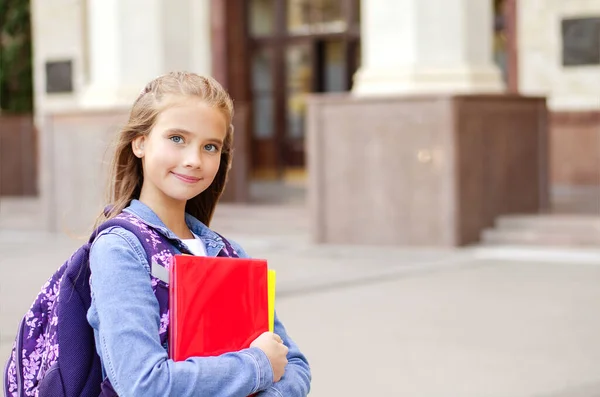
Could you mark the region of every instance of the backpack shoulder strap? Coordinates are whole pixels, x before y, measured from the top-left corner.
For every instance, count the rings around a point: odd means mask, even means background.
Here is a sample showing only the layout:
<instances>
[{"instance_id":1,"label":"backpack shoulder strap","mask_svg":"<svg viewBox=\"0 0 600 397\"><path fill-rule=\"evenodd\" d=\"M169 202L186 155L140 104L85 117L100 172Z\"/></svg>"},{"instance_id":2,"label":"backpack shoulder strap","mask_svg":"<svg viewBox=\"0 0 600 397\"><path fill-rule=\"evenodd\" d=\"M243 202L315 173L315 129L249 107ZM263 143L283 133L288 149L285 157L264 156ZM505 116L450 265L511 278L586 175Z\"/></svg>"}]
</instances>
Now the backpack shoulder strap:
<instances>
[{"instance_id":1,"label":"backpack shoulder strap","mask_svg":"<svg viewBox=\"0 0 600 397\"><path fill-rule=\"evenodd\" d=\"M165 268L161 266L157 266L153 263L152 258L155 253L160 250L154 244L151 238L148 238L148 232L145 233L141 230L146 228L155 234L160 238L161 245L165 248L170 248L170 244L167 244L166 238L159 233L155 232L151 228L144 224L139 224L131 219L134 215L119 215L116 217L108 220L103 223L94 231L90 237L90 244L103 231L113 227L120 227L134 234L142 246L146 254L146 258L151 271L149 272L154 276L168 283L168 275Z\"/></svg>"},{"instance_id":2,"label":"backpack shoulder strap","mask_svg":"<svg viewBox=\"0 0 600 397\"><path fill-rule=\"evenodd\" d=\"M141 231L141 227L133 223L125 217L121 216L117 216L104 222L91 234L90 239L91 244L99 234L104 231L112 227L120 227L134 234L140 242L145 250L146 254L151 254L152 250L152 246L144 237Z\"/></svg>"}]
</instances>

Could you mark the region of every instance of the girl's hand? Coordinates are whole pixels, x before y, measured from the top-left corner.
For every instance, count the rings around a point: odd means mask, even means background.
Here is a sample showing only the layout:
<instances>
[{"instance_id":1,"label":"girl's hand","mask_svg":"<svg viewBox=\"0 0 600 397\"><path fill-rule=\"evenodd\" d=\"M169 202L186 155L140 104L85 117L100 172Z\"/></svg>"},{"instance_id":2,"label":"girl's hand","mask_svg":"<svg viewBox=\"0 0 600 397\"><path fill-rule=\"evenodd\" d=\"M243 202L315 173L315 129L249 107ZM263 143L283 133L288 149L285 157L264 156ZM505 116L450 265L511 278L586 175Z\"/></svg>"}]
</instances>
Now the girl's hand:
<instances>
[{"instance_id":1,"label":"girl's hand","mask_svg":"<svg viewBox=\"0 0 600 397\"><path fill-rule=\"evenodd\" d=\"M287 358L288 348L284 345L280 336L270 332L265 332L251 343L250 347L256 347L263 351L267 356L270 362L273 372L273 381L278 382L284 374L285 368L288 362Z\"/></svg>"}]
</instances>

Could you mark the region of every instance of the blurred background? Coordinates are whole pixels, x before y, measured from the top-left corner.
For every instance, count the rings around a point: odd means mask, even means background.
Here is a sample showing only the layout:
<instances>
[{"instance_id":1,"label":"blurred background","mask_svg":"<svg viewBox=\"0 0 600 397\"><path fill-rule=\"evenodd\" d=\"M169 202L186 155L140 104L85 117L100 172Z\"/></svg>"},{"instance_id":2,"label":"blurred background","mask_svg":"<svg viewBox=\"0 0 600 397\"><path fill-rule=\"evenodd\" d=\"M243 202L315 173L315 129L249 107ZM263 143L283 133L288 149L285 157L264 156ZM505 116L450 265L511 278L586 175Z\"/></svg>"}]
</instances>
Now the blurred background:
<instances>
[{"instance_id":1,"label":"blurred background","mask_svg":"<svg viewBox=\"0 0 600 397\"><path fill-rule=\"evenodd\" d=\"M311 395L518 396L600 396L600 319L600 0L0 0L0 357L8 357L18 322L44 281L80 244L102 207L112 138L127 118L129 108L147 81L174 69L215 76L235 99L235 156L228 186L211 226L242 244L252 256L266 257L279 273L278 312L292 335L310 358L315 378Z\"/></svg>"}]
</instances>

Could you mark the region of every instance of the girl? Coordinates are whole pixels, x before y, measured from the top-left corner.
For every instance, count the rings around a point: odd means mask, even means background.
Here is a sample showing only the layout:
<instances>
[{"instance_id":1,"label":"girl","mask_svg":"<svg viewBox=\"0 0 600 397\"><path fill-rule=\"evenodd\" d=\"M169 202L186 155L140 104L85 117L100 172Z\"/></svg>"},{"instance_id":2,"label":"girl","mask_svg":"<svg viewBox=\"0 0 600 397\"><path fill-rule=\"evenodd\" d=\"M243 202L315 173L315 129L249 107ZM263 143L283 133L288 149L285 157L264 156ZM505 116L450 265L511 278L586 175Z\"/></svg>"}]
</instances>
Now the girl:
<instances>
[{"instance_id":1,"label":"girl","mask_svg":"<svg viewBox=\"0 0 600 397\"><path fill-rule=\"evenodd\" d=\"M131 232L119 227L113 227L101 233L93 243L90 253L92 303L86 318L94 330L96 345L107 381L119 396L178 396L247 396L255 393L259 396L306 396L310 388L311 375L307 361L276 317L274 333L264 333L253 342L250 348L216 357L195 357L179 363L170 360L159 336L166 329L165 319L161 317L149 272L150 266L141 243ZM223 240L207 227L224 187L231 160L233 103L227 93L214 79L181 72L159 77L148 84L133 105L128 123L120 133L113 164L110 198L111 210L98 221L112 218L124 211L165 236L181 243L196 255L216 256L224 247ZM241 248L232 242L233 248L241 258L248 256Z\"/></svg>"}]
</instances>

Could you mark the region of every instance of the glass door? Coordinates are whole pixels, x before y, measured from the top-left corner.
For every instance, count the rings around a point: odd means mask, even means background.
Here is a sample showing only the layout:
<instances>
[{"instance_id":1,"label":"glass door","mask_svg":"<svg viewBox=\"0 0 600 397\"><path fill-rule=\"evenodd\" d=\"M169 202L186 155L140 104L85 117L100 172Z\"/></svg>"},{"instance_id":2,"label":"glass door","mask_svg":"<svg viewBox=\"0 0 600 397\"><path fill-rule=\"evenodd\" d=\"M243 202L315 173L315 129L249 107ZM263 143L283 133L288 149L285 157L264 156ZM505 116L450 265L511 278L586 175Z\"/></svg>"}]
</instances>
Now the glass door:
<instances>
[{"instance_id":1,"label":"glass door","mask_svg":"<svg viewBox=\"0 0 600 397\"><path fill-rule=\"evenodd\" d=\"M269 47L262 47L256 49L253 53L251 63L251 74L252 122L252 164L254 169L265 170L273 170L278 168L276 126L276 120L275 116L276 110L276 93L275 89L276 85L274 77L275 64L274 59L275 52L273 48Z\"/></svg>"},{"instance_id":2,"label":"glass door","mask_svg":"<svg viewBox=\"0 0 600 397\"><path fill-rule=\"evenodd\" d=\"M252 166L254 175L280 178L293 169L302 169L305 164L304 141L306 126L306 109L308 94L313 93L341 92L350 90L352 75L358 66L356 61L359 49L359 35L358 24L360 17L358 0L247 0L249 7L247 33L252 55L248 61L252 109Z\"/></svg>"},{"instance_id":3,"label":"glass door","mask_svg":"<svg viewBox=\"0 0 600 397\"><path fill-rule=\"evenodd\" d=\"M314 91L313 76L314 72L313 63L313 48L310 42L291 45L285 48L285 77L286 113L284 145L285 145L285 154L284 158L286 167L298 167L303 166L306 105L306 99L308 94Z\"/></svg>"}]
</instances>

